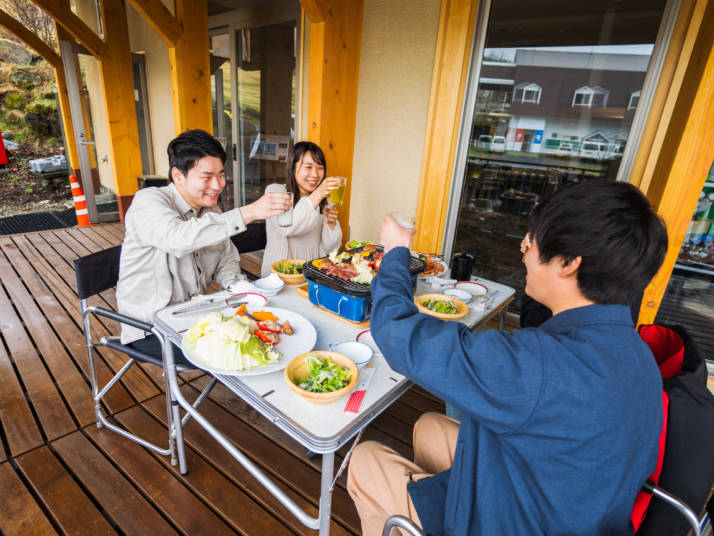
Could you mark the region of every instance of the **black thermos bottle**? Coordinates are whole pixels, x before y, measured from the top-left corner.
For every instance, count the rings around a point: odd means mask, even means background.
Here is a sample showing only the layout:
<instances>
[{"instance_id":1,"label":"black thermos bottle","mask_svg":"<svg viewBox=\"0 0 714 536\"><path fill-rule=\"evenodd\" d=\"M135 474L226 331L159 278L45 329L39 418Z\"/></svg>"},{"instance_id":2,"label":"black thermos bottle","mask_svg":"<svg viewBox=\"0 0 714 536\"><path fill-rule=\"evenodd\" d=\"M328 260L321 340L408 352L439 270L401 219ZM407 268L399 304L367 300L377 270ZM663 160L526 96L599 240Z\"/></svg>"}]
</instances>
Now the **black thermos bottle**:
<instances>
[{"instance_id":1,"label":"black thermos bottle","mask_svg":"<svg viewBox=\"0 0 714 536\"><path fill-rule=\"evenodd\" d=\"M470 281L474 259L473 255L463 251L462 253L456 254L453 259L451 273L451 278L460 281Z\"/></svg>"}]
</instances>

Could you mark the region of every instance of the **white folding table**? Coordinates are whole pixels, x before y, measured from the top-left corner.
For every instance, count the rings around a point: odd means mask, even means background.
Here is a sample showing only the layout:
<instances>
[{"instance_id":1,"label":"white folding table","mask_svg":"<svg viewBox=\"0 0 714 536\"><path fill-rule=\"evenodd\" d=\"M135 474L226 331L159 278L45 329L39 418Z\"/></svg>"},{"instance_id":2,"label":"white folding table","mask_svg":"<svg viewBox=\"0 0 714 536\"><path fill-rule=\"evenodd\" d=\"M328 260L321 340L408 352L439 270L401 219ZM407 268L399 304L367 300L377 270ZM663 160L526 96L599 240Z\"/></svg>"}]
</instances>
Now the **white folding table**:
<instances>
[{"instance_id":1,"label":"white folding table","mask_svg":"<svg viewBox=\"0 0 714 536\"><path fill-rule=\"evenodd\" d=\"M314 405L292 392L285 383L282 371L250 376L231 376L211 373L229 389L287 434L310 450L322 454L321 492L318 518L312 517L301 508L183 397L178 384L172 344L165 344L165 369L168 376L173 406L173 422L180 422L179 405L305 525L313 529L318 529L321 536L329 534L334 464L334 453L362 430L374 419L412 386L411 382L391 369L382 355L378 352L370 365L376 369L358 414L343 412L348 395L329 405ZM315 349L328 350L330 346L343 341L354 341L361 329L350 323L335 318L317 309L306 299L297 294L294 286L286 286L281 293L269 299L268 306L286 309L302 315L314 325L317 335ZM514 289L494 282L473 278L489 288L489 304L484 310L472 310L461 321L474 330L499 313L503 319L506 305L513 299ZM182 334L204 313L200 311L174 316L172 311L186 304L175 304L159 311L154 316L155 333L180 347ZM177 425L176 436L180 472L186 474L186 464L181 427ZM421 282L417 289L418 294L432 291Z\"/></svg>"}]
</instances>

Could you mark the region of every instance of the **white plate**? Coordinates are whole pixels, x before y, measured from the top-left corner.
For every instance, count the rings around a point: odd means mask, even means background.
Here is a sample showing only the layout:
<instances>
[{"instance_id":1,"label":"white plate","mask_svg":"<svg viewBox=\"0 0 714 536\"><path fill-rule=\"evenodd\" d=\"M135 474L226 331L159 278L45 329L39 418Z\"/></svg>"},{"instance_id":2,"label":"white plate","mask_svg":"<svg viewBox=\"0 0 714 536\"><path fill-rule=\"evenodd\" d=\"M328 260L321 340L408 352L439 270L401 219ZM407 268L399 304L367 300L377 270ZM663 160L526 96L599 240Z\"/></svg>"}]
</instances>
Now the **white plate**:
<instances>
[{"instance_id":1,"label":"white plate","mask_svg":"<svg viewBox=\"0 0 714 536\"><path fill-rule=\"evenodd\" d=\"M469 292L473 296L478 296L487 294L488 288L482 284L470 281L460 281L454 284L454 288L455 288Z\"/></svg>"},{"instance_id":2,"label":"white plate","mask_svg":"<svg viewBox=\"0 0 714 536\"><path fill-rule=\"evenodd\" d=\"M473 295L469 292L467 290L455 288L450 288L443 290L443 294L460 299L462 301L465 303L469 303L473 299Z\"/></svg>"},{"instance_id":3,"label":"white plate","mask_svg":"<svg viewBox=\"0 0 714 536\"><path fill-rule=\"evenodd\" d=\"M278 317L280 323L289 321L294 331L293 335L281 334L281 341L273 348L282 354L282 358L274 363L242 371L216 368L211 365L210 358L204 355L200 355L195 349L190 350L184 347L183 342L181 347L185 356L192 364L201 369L214 373L235 376L247 376L265 374L281 370L296 356L311 351L314 347L317 336L315 328L309 320L294 312L279 308L248 306L247 310L251 312L260 310L270 312Z\"/></svg>"},{"instance_id":4,"label":"white plate","mask_svg":"<svg viewBox=\"0 0 714 536\"><path fill-rule=\"evenodd\" d=\"M445 262L438 260L437 260L433 263L441 265L441 270L437 273L433 275L428 275L428 276L421 274L420 273L418 277L421 279L425 279L435 277L439 277L443 276L446 272L448 268L448 266Z\"/></svg>"},{"instance_id":5,"label":"white plate","mask_svg":"<svg viewBox=\"0 0 714 536\"><path fill-rule=\"evenodd\" d=\"M355 340L366 345L376 354L382 355L381 351L374 340L371 334L371 330L367 329L357 334Z\"/></svg>"}]
</instances>

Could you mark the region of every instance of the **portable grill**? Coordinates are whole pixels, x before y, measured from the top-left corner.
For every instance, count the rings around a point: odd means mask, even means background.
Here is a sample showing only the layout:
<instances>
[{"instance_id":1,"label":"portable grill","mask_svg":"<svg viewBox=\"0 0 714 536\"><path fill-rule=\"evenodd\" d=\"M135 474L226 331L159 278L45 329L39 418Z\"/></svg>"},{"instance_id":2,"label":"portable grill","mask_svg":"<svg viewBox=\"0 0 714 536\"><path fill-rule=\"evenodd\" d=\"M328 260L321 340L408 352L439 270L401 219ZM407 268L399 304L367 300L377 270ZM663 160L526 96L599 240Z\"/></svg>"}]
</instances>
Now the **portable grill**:
<instances>
[{"instance_id":1,"label":"portable grill","mask_svg":"<svg viewBox=\"0 0 714 536\"><path fill-rule=\"evenodd\" d=\"M312 303L352 321L361 322L370 316L372 300L371 299L370 284L357 283L328 274L319 269L311 261L304 264L303 269L303 274L308 282L308 297ZM417 274L421 273L426 267L426 262L411 256L409 269L415 286ZM348 250L348 253L353 254L361 252L365 247ZM377 251L383 252L383 248L378 246Z\"/></svg>"}]
</instances>

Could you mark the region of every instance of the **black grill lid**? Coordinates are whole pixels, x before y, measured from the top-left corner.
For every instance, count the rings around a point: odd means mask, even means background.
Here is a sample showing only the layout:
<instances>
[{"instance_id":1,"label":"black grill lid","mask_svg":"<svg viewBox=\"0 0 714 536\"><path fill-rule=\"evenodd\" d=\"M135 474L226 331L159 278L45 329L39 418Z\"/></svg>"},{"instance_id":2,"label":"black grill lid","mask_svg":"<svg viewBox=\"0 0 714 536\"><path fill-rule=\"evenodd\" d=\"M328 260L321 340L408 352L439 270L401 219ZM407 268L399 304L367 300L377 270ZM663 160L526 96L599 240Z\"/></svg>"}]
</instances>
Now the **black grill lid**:
<instances>
[{"instance_id":1,"label":"black grill lid","mask_svg":"<svg viewBox=\"0 0 714 536\"><path fill-rule=\"evenodd\" d=\"M357 283L334 276L330 275L314 266L313 261L308 261L303 266L303 274L305 278L316 283L322 284L331 289L353 297L363 298L371 296L369 284ZM415 275L424 271L426 267L426 263L420 259L410 256L410 263L409 267L411 275ZM366 246L353 249L346 251L351 254L361 252ZM379 246L372 246L376 247L377 251L383 252L383 247ZM329 257L322 257L326 259Z\"/></svg>"}]
</instances>

